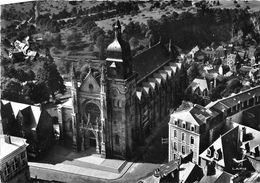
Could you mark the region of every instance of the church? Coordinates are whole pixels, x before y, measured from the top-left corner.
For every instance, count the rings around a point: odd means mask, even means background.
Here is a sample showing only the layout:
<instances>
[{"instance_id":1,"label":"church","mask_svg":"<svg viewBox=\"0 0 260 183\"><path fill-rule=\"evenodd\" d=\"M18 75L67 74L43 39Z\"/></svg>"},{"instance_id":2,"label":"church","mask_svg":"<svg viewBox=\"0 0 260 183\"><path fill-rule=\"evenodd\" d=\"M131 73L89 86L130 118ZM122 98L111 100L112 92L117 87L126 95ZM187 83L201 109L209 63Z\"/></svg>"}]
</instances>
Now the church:
<instances>
[{"instance_id":1,"label":"church","mask_svg":"<svg viewBox=\"0 0 260 183\"><path fill-rule=\"evenodd\" d=\"M114 31L115 37L113 42L107 47L106 60L93 60L88 63L89 67L88 72L80 84L75 75L75 70L72 66L71 78L72 82L71 93L71 98L66 102L58 106L58 115L60 127L61 140L76 151L85 151L91 147L95 147L96 153L105 158L117 158L124 159L131 158L137 146L143 144L145 139L156 126L160 126L169 114L170 110L179 105L185 88L186 75L181 62L176 61L177 54L175 46L170 43L166 46L159 41L158 43L132 58L129 42L124 41L121 36L121 26L118 20L114 27Z\"/></svg>"}]
</instances>

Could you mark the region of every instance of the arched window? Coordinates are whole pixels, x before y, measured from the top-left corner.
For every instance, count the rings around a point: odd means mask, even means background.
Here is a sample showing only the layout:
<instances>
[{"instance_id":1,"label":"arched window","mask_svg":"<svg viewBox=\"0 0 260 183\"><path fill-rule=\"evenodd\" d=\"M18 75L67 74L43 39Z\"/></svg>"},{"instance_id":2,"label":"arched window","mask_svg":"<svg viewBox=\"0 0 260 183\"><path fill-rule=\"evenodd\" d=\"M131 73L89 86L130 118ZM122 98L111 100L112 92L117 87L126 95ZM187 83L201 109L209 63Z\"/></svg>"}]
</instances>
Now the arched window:
<instances>
[{"instance_id":1,"label":"arched window","mask_svg":"<svg viewBox=\"0 0 260 183\"><path fill-rule=\"evenodd\" d=\"M191 126L191 131L194 131L195 130L194 126Z\"/></svg>"},{"instance_id":2,"label":"arched window","mask_svg":"<svg viewBox=\"0 0 260 183\"><path fill-rule=\"evenodd\" d=\"M118 145L119 145L119 135L116 134L115 137L115 144Z\"/></svg>"},{"instance_id":3,"label":"arched window","mask_svg":"<svg viewBox=\"0 0 260 183\"><path fill-rule=\"evenodd\" d=\"M177 144L178 143L174 142L174 150L177 150Z\"/></svg>"},{"instance_id":4,"label":"arched window","mask_svg":"<svg viewBox=\"0 0 260 183\"><path fill-rule=\"evenodd\" d=\"M185 146L182 146L182 154L185 154Z\"/></svg>"},{"instance_id":5,"label":"arched window","mask_svg":"<svg viewBox=\"0 0 260 183\"><path fill-rule=\"evenodd\" d=\"M185 141L185 133L182 133L182 141Z\"/></svg>"},{"instance_id":6,"label":"arched window","mask_svg":"<svg viewBox=\"0 0 260 183\"><path fill-rule=\"evenodd\" d=\"M190 144L194 144L194 137L192 135L190 138Z\"/></svg>"}]
</instances>

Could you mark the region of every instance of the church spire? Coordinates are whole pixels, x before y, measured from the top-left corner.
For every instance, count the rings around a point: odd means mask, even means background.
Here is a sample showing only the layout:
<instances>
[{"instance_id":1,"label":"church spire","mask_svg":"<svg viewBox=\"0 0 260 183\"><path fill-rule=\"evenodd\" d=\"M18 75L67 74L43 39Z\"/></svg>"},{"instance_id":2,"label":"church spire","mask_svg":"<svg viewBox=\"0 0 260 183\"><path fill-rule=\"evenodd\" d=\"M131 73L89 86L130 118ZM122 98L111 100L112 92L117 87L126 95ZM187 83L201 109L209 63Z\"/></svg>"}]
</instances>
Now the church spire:
<instances>
[{"instance_id":1,"label":"church spire","mask_svg":"<svg viewBox=\"0 0 260 183\"><path fill-rule=\"evenodd\" d=\"M121 39L121 25L119 20L118 19L114 25L115 39Z\"/></svg>"},{"instance_id":2,"label":"church spire","mask_svg":"<svg viewBox=\"0 0 260 183\"><path fill-rule=\"evenodd\" d=\"M72 87L73 89L77 89L78 88L76 75L75 66L74 68L74 64L72 61L71 72L71 79Z\"/></svg>"}]
</instances>

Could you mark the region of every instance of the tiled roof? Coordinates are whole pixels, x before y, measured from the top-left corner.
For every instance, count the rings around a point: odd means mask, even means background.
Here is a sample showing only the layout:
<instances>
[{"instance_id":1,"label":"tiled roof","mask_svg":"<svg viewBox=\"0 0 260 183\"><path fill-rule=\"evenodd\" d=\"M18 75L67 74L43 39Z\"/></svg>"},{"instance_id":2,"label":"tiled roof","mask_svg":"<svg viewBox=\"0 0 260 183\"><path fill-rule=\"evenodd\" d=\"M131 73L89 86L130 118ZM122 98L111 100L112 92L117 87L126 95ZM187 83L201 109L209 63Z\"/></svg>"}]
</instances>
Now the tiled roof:
<instances>
[{"instance_id":1,"label":"tiled roof","mask_svg":"<svg viewBox=\"0 0 260 183\"><path fill-rule=\"evenodd\" d=\"M158 67L165 63L165 62L169 61L169 54L167 49L163 44L159 43L157 43L157 44L148 49L141 53L133 57L133 67L134 71L138 73L138 80L139 80L148 74L149 74Z\"/></svg>"}]
</instances>

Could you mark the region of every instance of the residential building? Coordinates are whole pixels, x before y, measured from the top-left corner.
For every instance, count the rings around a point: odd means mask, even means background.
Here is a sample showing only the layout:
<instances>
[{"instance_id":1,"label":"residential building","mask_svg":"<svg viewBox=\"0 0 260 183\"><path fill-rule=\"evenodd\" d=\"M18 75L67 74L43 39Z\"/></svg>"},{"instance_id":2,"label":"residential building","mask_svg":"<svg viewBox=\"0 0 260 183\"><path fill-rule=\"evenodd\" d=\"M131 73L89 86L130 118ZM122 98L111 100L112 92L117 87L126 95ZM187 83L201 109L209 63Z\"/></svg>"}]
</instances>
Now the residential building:
<instances>
[{"instance_id":1,"label":"residential building","mask_svg":"<svg viewBox=\"0 0 260 183\"><path fill-rule=\"evenodd\" d=\"M169 161L183 157L193 151L193 163L199 163L199 155L202 151L202 149L207 147L208 142L208 130L209 128L208 123L211 119L211 111L197 104L193 106L189 106L185 109L178 111L178 110L171 114L170 118L169 127Z\"/></svg>"},{"instance_id":2,"label":"residential building","mask_svg":"<svg viewBox=\"0 0 260 183\"><path fill-rule=\"evenodd\" d=\"M233 174L239 173L242 170L250 171L250 169L257 172L260 172L260 156L259 152L260 142L260 132L252 128L241 125L235 123L231 123L226 125L233 128L222 135L211 145L202 153L200 154L201 162L200 166L205 167L211 163L214 162L217 169Z\"/></svg>"},{"instance_id":3,"label":"residential building","mask_svg":"<svg viewBox=\"0 0 260 183\"><path fill-rule=\"evenodd\" d=\"M28 183L30 179L29 167L28 165L26 149L27 146L26 139L21 138L17 137L4 135L0 135L0 156L1 170L0 172L1 176L1 180L0 182L7 183Z\"/></svg>"},{"instance_id":4,"label":"residential building","mask_svg":"<svg viewBox=\"0 0 260 183\"><path fill-rule=\"evenodd\" d=\"M204 98L207 98L209 94L209 89L207 81L204 77L204 79L195 78L192 82L188 87L187 90L191 89L191 94L194 95L194 94L200 96Z\"/></svg>"},{"instance_id":5,"label":"residential building","mask_svg":"<svg viewBox=\"0 0 260 183\"><path fill-rule=\"evenodd\" d=\"M179 156L183 156L191 151L194 153L193 157L193 161L200 164L199 159L199 154L201 153L211 144L219 137L226 122L226 118L235 114L239 112L255 106L260 104L260 86L255 87L219 100L210 103L204 107L198 105L190 106L186 108L180 110L176 110L171 116L169 124L169 161L178 158Z\"/></svg>"}]
</instances>

